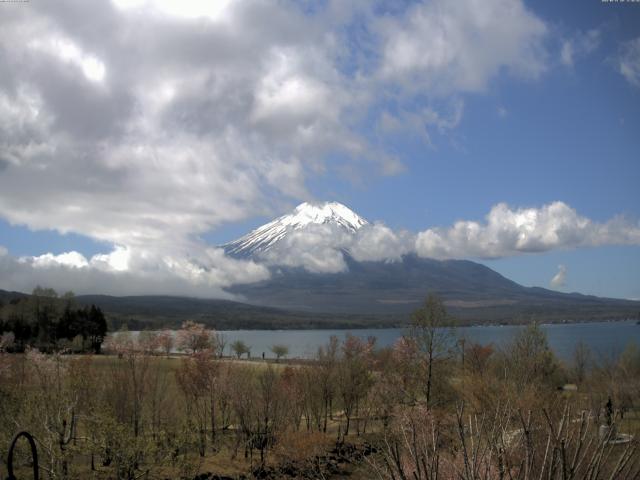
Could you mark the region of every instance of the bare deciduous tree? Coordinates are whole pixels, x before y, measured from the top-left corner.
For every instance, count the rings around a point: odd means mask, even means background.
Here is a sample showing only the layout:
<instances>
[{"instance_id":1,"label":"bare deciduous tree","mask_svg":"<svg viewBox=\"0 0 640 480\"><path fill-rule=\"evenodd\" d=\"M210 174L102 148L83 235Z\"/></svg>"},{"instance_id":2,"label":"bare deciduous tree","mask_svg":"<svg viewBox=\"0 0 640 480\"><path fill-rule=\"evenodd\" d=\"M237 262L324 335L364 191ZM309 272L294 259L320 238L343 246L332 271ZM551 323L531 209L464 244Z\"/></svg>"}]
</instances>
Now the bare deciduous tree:
<instances>
[{"instance_id":1,"label":"bare deciduous tree","mask_svg":"<svg viewBox=\"0 0 640 480\"><path fill-rule=\"evenodd\" d=\"M175 343L174 334L171 330L163 330L158 334L157 341L158 346L167 357L170 355Z\"/></svg>"},{"instance_id":2,"label":"bare deciduous tree","mask_svg":"<svg viewBox=\"0 0 640 480\"><path fill-rule=\"evenodd\" d=\"M451 328L452 320L448 315L443 302L435 294L429 294L423 307L415 311L412 316L410 335L422 357L426 369L425 392L427 406L431 406L434 366L435 362L450 355L454 342L454 333Z\"/></svg>"}]
</instances>

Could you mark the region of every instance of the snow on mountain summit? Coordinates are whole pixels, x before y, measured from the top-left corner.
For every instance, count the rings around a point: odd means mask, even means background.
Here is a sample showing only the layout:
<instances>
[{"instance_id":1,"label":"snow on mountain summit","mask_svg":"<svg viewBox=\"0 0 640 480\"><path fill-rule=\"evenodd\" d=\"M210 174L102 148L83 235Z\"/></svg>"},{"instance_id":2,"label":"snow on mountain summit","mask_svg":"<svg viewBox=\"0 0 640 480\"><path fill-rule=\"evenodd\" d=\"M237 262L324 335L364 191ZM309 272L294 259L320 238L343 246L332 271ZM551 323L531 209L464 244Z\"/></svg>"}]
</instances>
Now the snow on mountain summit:
<instances>
[{"instance_id":1,"label":"snow on mountain summit","mask_svg":"<svg viewBox=\"0 0 640 480\"><path fill-rule=\"evenodd\" d=\"M327 224L335 225L353 234L363 226L368 224L368 221L358 215L343 204L336 202L312 203L305 202L297 206L293 212L278 218L256 229L244 236L223 246L226 252L235 256L243 256L266 251L290 232L302 229L310 225Z\"/></svg>"},{"instance_id":2,"label":"snow on mountain summit","mask_svg":"<svg viewBox=\"0 0 640 480\"><path fill-rule=\"evenodd\" d=\"M305 202L299 205L292 214L286 215L276 220L272 223L278 222L295 227L302 227L312 223L316 224L335 223L340 225L354 232L358 229L367 224L368 222L343 204L336 202L327 202L319 204L313 204Z\"/></svg>"}]
</instances>

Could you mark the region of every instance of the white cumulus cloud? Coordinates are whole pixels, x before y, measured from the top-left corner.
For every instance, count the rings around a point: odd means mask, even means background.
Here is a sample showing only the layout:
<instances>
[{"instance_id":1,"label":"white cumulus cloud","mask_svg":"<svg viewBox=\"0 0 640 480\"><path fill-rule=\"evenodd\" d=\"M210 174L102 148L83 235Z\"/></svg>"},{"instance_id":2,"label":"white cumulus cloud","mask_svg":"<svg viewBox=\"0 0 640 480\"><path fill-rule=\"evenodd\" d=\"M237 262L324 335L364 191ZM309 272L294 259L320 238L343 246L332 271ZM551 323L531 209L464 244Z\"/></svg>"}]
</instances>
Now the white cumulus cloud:
<instances>
[{"instance_id":1,"label":"white cumulus cloud","mask_svg":"<svg viewBox=\"0 0 640 480\"><path fill-rule=\"evenodd\" d=\"M22 257L20 260L24 263L29 263L36 268L48 268L54 266L62 266L72 268L80 268L87 267L89 264L86 258L81 254L75 251L71 251L56 255L49 253L34 257Z\"/></svg>"},{"instance_id":2,"label":"white cumulus cloud","mask_svg":"<svg viewBox=\"0 0 640 480\"><path fill-rule=\"evenodd\" d=\"M410 130L430 141L434 133L445 134L459 126L464 112L464 94L482 90L503 71L534 79L548 67L543 43L549 28L519 0L465 0L461 2L432 1L394 7L382 15L373 2L326 2L309 9L306 3L283 0L241 0L209 2L158 0L121 0L100 3L70 0L61 8L48 2L28 2L19 8L3 9L0 29L0 217L16 225L81 234L113 246L111 250L87 259L75 251L56 255L45 252L19 260L3 254L3 280L8 288L31 285L37 272L42 285L77 277L73 290L144 290L164 292L191 284L200 292L215 292L234 282L264 279L268 272L257 264L235 262L197 239L204 233L250 216L269 214L284 203L309 198L308 177L320 175L340 175L360 182L365 175L393 175L403 171L402 159L380 147L379 132L368 132L371 116L393 105L385 126ZM319 271L338 271L345 267L339 249L348 248L359 259L393 259L412 248L407 236L375 225L352 241L330 240L328 251L311 247L326 244L323 232L291 240L291 249L307 250L302 262L289 253L287 262Z\"/></svg>"},{"instance_id":3,"label":"white cumulus cloud","mask_svg":"<svg viewBox=\"0 0 640 480\"><path fill-rule=\"evenodd\" d=\"M640 36L623 44L621 54L619 58L618 65L619 71L629 83L637 87L640 87Z\"/></svg>"},{"instance_id":4,"label":"white cumulus cloud","mask_svg":"<svg viewBox=\"0 0 640 480\"><path fill-rule=\"evenodd\" d=\"M605 222L596 222L580 214L564 202L557 201L539 207L513 208L504 203L495 205L486 216L485 221L459 220L449 227L431 227L416 234L406 231L395 231L382 223L367 224L352 234L330 224L311 225L303 229L290 232L270 249L263 253L263 259L267 265L276 266L300 267L315 273L335 273L347 271L348 267L344 254L348 254L356 261L380 261L389 262L400 261L404 255L411 254L438 259L490 259L557 250L608 245L640 245L640 223L631 221L621 216L616 216ZM558 278L564 278L565 272Z\"/></svg>"},{"instance_id":5,"label":"white cumulus cloud","mask_svg":"<svg viewBox=\"0 0 640 480\"><path fill-rule=\"evenodd\" d=\"M550 286L554 288L563 288L566 284L567 269L566 266L562 264L558 266L558 270L556 274L552 278L550 281Z\"/></svg>"},{"instance_id":6,"label":"white cumulus cloud","mask_svg":"<svg viewBox=\"0 0 640 480\"><path fill-rule=\"evenodd\" d=\"M7 254L0 255L0 289L10 289L30 291L37 285L50 285L59 290L72 290L77 293L98 293L118 295L153 294L178 294L203 296L230 297L223 289L235 284L248 283L267 279L270 275L266 267L252 261L230 259L220 248L208 248L194 255L195 251L190 255L179 252L172 253L145 249L126 249L119 247L109 254L98 254L89 259L74 251L56 255L49 253L38 256L24 256L17 259Z\"/></svg>"},{"instance_id":7,"label":"white cumulus cloud","mask_svg":"<svg viewBox=\"0 0 640 480\"><path fill-rule=\"evenodd\" d=\"M558 201L536 208L512 208L503 203L494 206L486 217L485 222L469 221L462 220L447 228L435 227L419 232L416 238L415 247L418 254L425 257L442 258L496 258L534 252L541 252L557 249L618 244L627 245L640 245L640 225L629 221L622 217L615 217L604 223L598 223L578 214L575 210L566 204Z\"/></svg>"},{"instance_id":8,"label":"white cumulus cloud","mask_svg":"<svg viewBox=\"0 0 640 480\"><path fill-rule=\"evenodd\" d=\"M445 0L434 0L413 5L401 18L388 18L381 22L380 30L384 39L383 58L380 74L385 79L418 89L429 88L444 93L452 91L482 91L491 79L502 69L506 69L517 75L536 77L547 68L542 43L547 33L547 28L541 20L528 10L521 0L501 0L452 2Z\"/></svg>"},{"instance_id":9,"label":"white cumulus cloud","mask_svg":"<svg viewBox=\"0 0 640 480\"><path fill-rule=\"evenodd\" d=\"M311 224L304 229L291 232L271 248L263 253L262 257L268 264L292 267L301 267L313 273L336 273L348 270L341 250L350 243L353 237L339 227L329 224Z\"/></svg>"},{"instance_id":10,"label":"white cumulus cloud","mask_svg":"<svg viewBox=\"0 0 640 480\"><path fill-rule=\"evenodd\" d=\"M368 224L359 229L355 237L347 248L349 252L356 261L397 261L401 260L402 256L412 251L412 235L404 231L396 232L385 225L381 223Z\"/></svg>"},{"instance_id":11,"label":"white cumulus cloud","mask_svg":"<svg viewBox=\"0 0 640 480\"><path fill-rule=\"evenodd\" d=\"M576 59L587 56L593 52L599 47L601 40L601 34L599 29L592 29L586 32L579 32L571 38L566 39L563 41L560 53L561 63L568 67L573 67Z\"/></svg>"},{"instance_id":12,"label":"white cumulus cloud","mask_svg":"<svg viewBox=\"0 0 640 480\"><path fill-rule=\"evenodd\" d=\"M304 229L292 231L272 248L263 253L263 257L268 264L303 268L310 272L317 273L335 273L347 271L348 267L344 257L345 252L357 261L400 261L402 256L412 251L412 236L407 232L395 232L380 222L363 226L356 233L352 234L339 227L328 224L311 225Z\"/></svg>"}]
</instances>

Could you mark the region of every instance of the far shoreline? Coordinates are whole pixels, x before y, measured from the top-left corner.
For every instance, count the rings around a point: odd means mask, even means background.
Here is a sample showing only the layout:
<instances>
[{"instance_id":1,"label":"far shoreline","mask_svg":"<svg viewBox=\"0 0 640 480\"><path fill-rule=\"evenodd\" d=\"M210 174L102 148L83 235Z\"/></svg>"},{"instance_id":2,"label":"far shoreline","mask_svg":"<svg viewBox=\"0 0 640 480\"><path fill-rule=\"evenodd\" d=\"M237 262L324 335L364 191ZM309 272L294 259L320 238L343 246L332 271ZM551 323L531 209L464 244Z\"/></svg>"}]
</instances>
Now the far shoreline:
<instances>
[{"instance_id":1,"label":"far shoreline","mask_svg":"<svg viewBox=\"0 0 640 480\"><path fill-rule=\"evenodd\" d=\"M346 332L356 330L377 330L410 328L410 322L394 323L374 323L370 324L357 322L352 324L338 322L329 324L316 322L295 324L284 326L257 325L251 328L241 324L236 328L228 328L232 326L225 322L222 326L218 327L215 320L211 320L207 318L191 318L196 321L202 323L209 328L222 332L229 331L246 332L265 331L273 332L282 331L323 331L340 330ZM569 325L603 323L640 323L640 319L626 316L617 318L605 317L598 318L578 319L539 320L535 318L512 321L488 322L468 322L464 320L454 320L449 327L457 328L500 327L526 326L533 323L543 326ZM159 322L159 325L150 325L151 322L145 322L145 328L125 328L130 331L146 331L179 330L181 320L176 323L172 322ZM118 325L126 325L130 322L119 318ZM122 327L111 329L109 333L119 332ZM138 323L138 319L132 319L134 324Z\"/></svg>"}]
</instances>

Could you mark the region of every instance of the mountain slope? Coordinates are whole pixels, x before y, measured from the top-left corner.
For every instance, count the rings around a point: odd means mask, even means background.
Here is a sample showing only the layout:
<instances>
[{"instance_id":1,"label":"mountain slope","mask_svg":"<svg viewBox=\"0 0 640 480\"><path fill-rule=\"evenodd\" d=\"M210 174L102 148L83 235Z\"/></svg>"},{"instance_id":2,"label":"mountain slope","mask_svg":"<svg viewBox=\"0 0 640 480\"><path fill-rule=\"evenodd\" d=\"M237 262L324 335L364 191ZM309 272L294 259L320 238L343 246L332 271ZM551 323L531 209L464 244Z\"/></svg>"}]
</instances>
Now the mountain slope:
<instances>
[{"instance_id":1,"label":"mountain slope","mask_svg":"<svg viewBox=\"0 0 640 480\"><path fill-rule=\"evenodd\" d=\"M232 287L231 291L241 296L251 303L312 312L319 312L399 315L404 317L421 305L427 293L432 292L441 296L452 313L461 318L476 321L513 321L523 316L543 320L571 320L635 316L640 310L640 302L602 298L577 294L567 294L536 287L532 288L521 286L483 265L465 260L452 260L442 261L407 255L399 262L357 262L345 255L349 268L347 272L332 274L313 274L298 268L275 268L271 279L259 283Z\"/></svg>"},{"instance_id":2,"label":"mountain slope","mask_svg":"<svg viewBox=\"0 0 640 480\"><path fill-rule=\"evenodd\" d=\"M361 217L344 205L337 202L327 202L319 204L305 203L300 204L292 213L280 217L266 224L238 239L222 246L227 254L238 257L256 256L271 249L274 245L288 234L294 231L303 229L311 225L324 225L329 224L337 226L347 232L354 233L363 226L368 224L368 221Z\"/></svg>"},{"instance_id":3,"label":"mountain slope","mask_svg":"<svg viewBox=\"0 0 640 480\"><path fill-rule=\"evenodd\" d=\"M24 298L28 296L28 295L20 292L0 290L0 303L9 303L18 299Z\"/></svg>"}]
</instances>

